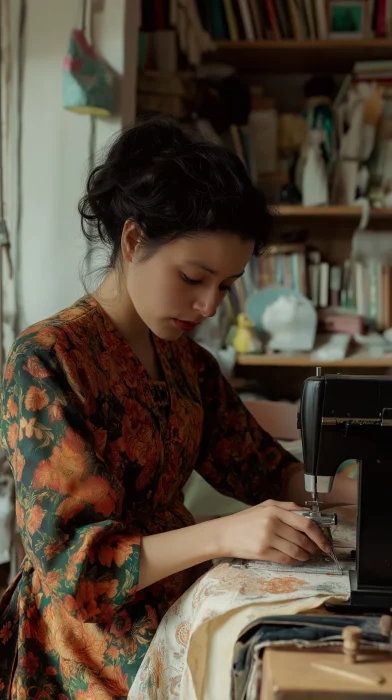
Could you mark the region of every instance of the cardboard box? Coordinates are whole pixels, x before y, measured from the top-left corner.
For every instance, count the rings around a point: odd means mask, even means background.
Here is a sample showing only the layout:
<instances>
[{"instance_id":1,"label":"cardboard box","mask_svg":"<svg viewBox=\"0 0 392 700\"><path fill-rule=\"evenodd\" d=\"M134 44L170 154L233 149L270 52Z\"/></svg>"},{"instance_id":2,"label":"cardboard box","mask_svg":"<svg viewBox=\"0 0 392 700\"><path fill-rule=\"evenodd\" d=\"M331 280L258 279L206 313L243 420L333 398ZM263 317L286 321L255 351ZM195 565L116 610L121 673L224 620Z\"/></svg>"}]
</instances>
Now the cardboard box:
<instances>
[{"instance_id":1,"label":"cardboard box","mask_svg":"<svg viewBox=\"0 0 392 700\"><path fill-rule=\"evenodd\" d=\"M260 700L366 700L378 700L382 698L392 698L392 655L375 651L363 653L364 662L361 658L359 663L355 664L345 665L343 655L340 650L335 652L313 651L283 651L270 648L265 651L263 659L262 687ZM351 672L356 670L360 673L367 669L383 677L384 682L374 684L353 679L315 668L313 664L333 665L335 663Z\"/></svg>"}]
</instances>

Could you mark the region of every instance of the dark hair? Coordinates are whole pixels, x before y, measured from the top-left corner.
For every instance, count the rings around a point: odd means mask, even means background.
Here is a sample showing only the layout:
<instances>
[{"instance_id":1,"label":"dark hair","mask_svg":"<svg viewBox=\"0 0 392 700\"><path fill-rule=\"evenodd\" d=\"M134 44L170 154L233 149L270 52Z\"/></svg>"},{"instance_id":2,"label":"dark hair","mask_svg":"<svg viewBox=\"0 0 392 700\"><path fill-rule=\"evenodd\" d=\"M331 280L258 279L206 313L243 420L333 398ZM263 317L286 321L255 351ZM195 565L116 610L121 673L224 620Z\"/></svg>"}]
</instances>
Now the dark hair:
<instances>
[{"instance_id":1,"label":"dark hair","mask_svg":"<svg viewBox=\"0 0 392 700\"><path fill-rule=\"evenodd\" d=\"M111 146L103 163L92 170L88 179L86 193L79 203L83 233L91 244L102 243L111 250L110 266L116 263L120 248L122 230L126 220L131 219L140 227L147 248L161 245L192 232L205 231L226 231L236 233L244 240L254 241L254 253L259 254L267 242L271 227L271 216L268 211L263 194L254 187L241 160L231 151L185 132L174 119L158 117L147 121L120 134Z\"/></svg>"}]
</instances>

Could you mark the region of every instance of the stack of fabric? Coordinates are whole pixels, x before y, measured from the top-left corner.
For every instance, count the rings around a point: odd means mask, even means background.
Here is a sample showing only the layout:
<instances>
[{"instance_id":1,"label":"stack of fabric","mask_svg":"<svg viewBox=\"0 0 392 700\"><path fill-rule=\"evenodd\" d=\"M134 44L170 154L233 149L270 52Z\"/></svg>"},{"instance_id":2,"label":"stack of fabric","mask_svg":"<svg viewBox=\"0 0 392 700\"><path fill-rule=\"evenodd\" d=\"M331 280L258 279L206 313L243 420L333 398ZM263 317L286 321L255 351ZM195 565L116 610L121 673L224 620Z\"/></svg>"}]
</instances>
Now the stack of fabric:
<instances>
[{"instance_id":1,"label":"stack of fabric","mask_svg":"<svg viewBox=\"0 0 392 700\"><path fill-rule=\"evenodd\" d=\"M240 564L236 560L220 561L195 583L168 612L160 625L128 696L128 700L233 700L253 700L257 695L259 684L259 658L265 646L284 642L304 644L342 644L340 629L348 623L344 618L334 618L335 628L327 630L322 616L317 616L317 626L307 617L308 623L304 624L302 615L315 610L327 602L346 602L350 597L349 568L349 554L355 546L355 507L338 508L339 525L333 537L344 573L340 575L313 573L309 564L279 570L279 565L263 566ZM363 619L363 638L369 646L385 648L389 641L379 630L379 621Z\"/></svg>"}]
</instances>

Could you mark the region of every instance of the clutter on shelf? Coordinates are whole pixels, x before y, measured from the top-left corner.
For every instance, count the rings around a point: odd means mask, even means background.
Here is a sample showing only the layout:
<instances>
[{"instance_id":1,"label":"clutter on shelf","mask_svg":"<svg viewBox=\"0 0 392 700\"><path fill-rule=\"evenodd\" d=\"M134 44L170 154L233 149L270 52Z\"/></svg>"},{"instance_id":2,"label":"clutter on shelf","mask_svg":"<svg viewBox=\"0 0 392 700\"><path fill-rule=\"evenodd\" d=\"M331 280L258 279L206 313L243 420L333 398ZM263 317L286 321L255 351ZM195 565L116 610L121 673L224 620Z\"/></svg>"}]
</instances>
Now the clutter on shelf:
<instances>
[{"instance_id":1,"label":"clutter on shelf","mask_svg":"<svg viewBox=\"0 0 392 700\"><path fill-rule=\"evenodd\" d=\"M358 230L353 236L351 255L341 266L330 264L318 250L303 243L276 245L249 265L245 279L236 280L225 303L231 313L232 325L226 339L227 344L242 354L260 352L255 341L255 332L259 336L264 352L280 351L287 353L312 352L314 359L338 361L346 356L351 342L355 342L370 357L379 357L392 352L392 292L391 279L392 257L392 232Z\"/></svg>"},{"instance_id":2,"label":"clutter on shelf","mask_svg":"<svg viewBox=\"0 0 392 700\"><path fill-rule=\"evenodd\" d=\"M195 0L143 0L141 4L142 13L139 34L138 57L138 70L156 70L160 72L172 73L199 65L204 52L213 50L214 44L208 31L203 27Z\"/></svg>"},{"instance_id":3,"label":"clutter on shelf","mask_svg":"<svg viewBox=\"0 0 392 700\"><path fill-rule=\"evenodd\" d=\"M261 78L240 75L234 66L218 63L202 63L202 56L206 51L213 62L213 44L209 36L217 34L217 16L232 4L236 22L248 0L240 3L222 2L213 3L172 1L156 3L152 0L143 0L142 22L139 39L138 114L167 113L186 121L204 137L233 149L245 164L255 185L263 188L270 204L301 205L307 207L368 205L383 208L392 207L392 60L357 61L347 76L312 75L302 85L302 99L297 112L288 110L281 93L275 95L274 85L264 85ZM248 5L273 8L274 3L252 3ZM185 33L191 45L185 44Z\"/></svg>"},{"instance_id":4,"label":"clutter on shelf","mask_svg":"<svg viewBox=\"0 0 392 700\"><path fill-rule=\"evenodd\" d=\"M216 0L197 0L200 16L204 26L215 40L230 40L234 42L243 40L254 41L261 40L278 41L288 39L304 40L346 39L353 40L373 37L384 38L392 35L392 29L387 3L382 0L355 2L336 2L332 0L307 0L303 3L292 0Z\"/></svg>"},{"instance_id":5,"label":"clutter on shelf","mask_svg":"<svg viewBox=\"0 0 392 700\"><path fill-rule=\"evenodd\" d=\"M235 65L214 61L214 42L238 40L237 58L250 47L250 39L259 47L277 40L287 45L305 52L308 38L313 49L319 39L329 44L337 38L342 52L356 40L374 39L374 50L357 56L378 57L377 48L392 32L392 26L384 2L363 3L343 17L337 3L312 0L302 3L253 0L221 0L211 3L206 0L144 0L139 50L138 115L162 112L175 115L204 138L233 149L245 165L255 185L263 190L273 212L279 213L279 205L288 205L284 211L335 212L337 216L357 208L363 212L358 232L354 235L351 255L345 245L329 255L326 246L317 244L317 232L304 231L269 249L263 256L250 264L244 276L233 287L223 306L224 312L215 328L200 327L201 343L213 351L228 377L233 369L235 355L279 352L314 353L314 357L343 358L353 340L369 355L370 351L359 339L379 335L378 352L390 353L385 333L392 327L391 274L392 262L385 253L385 246L392 246L391 233L367 230L370 214L379 207L379 216L386 219L390 207L392 213L392 60L352 60L349 74L325 72L278 79L270 74L269 65L260 63L259 74L254 70L242 76ZM199 48L195 51L185 44L185 27Z\"/></svg>"},{"instance_id":6,"label":"clutter on shelf","mask_svg":"<svg viewBox=\"0 0 392 700\"><path fill-rule=\"evenodd\" d=\"M304 85L303 108L301 114L279 112L275 98L265 95L261 86L250 86L251 108L247 124L237 124L232 128L240 135L233 142L233 148L238 152L238 143L245 153L239 154L247 163L254 183L265 191L270 203L277 204L301 205L306 207L331 206L362 206L368 201L372 207L392 208L392 61L356 63L352 73L339 85L332 76L313 76Z\"/></svg>"}]
</instances>

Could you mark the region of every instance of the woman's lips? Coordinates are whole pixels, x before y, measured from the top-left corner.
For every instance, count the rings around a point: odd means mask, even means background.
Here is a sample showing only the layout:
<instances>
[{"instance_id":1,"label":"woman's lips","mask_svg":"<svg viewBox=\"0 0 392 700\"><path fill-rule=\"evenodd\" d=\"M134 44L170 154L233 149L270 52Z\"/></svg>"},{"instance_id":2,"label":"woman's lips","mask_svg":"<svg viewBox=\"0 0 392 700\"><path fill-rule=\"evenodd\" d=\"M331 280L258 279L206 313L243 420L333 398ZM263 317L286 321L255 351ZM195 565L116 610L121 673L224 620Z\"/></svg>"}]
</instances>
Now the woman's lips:
<instances>
[{"instance_id":1,"label":"woman's lips","mask_svg":"<svg viewBox=\"0 0 392 700\"><path fill-rule=\"evenodd\" d=\"M194 322L183 321L179 319L173 319L174 324L181 330L184 331L190 331L194 329L199 324Z\"/></svg>"}]
</instances>

